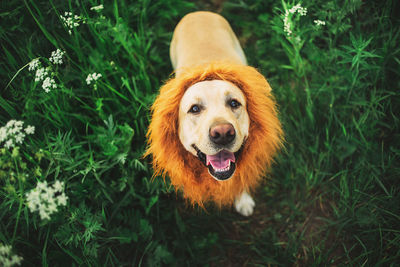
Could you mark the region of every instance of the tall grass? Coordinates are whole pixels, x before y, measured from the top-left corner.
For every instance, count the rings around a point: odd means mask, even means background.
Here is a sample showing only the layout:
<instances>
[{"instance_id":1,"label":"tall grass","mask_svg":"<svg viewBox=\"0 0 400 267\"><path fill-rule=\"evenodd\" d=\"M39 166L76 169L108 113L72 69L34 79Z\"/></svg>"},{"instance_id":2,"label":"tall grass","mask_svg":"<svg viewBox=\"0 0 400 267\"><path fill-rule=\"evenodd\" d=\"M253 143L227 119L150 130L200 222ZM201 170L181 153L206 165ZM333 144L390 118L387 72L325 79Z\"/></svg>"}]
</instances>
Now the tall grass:
<instances>
[{"instance_id":1,"label":"tall grass","mask_svg":"<svg viewBox=\"0 0 400 267\"><path fill-rule=\"evenodd\" d=\"M97 10L92 8L102 3L94 1L11 1L1 2L1 60L0 128L13 119L35 127L35 131L14 148L6 148L4 141L0 145L0 246L11 245L8 256L0 254L7 261L14 255L22 256L22 265L101 265L112 266L209 265L240 266L291 265L310 266L332 265L395 266L400 260L399 130L400 98L400 49L399 4L394 1L370 2L339 0L299 2L307 11L304 16L291 10L298 2L261 1L225 1L220 6L204 1L194 3L181 0L155 1L110 1ZM256 211L252 218L244 218L229 210L218 211L210 207L206 211L187 207L180 197L158 178L152 180L152 167L142 157L151 104L161 84L171 74L168 51L173 29L179 19L188 12L203 9L218 10L230 21L242 44L250 64L257 67L269 80L280 107L280 118L284 125L286 144L265 182L256 195ZM66 206L59 205L49 219L43 219L40 213L31 211L26 195L45 181L52 187L59 181L64 182L63 191L68 198ZM29 71L29 63L37 58L57 87L45 92L42 81L35 81L35 71ZM48 59L57 48L65 52L62 64L56 64ZM64 18L71 17L80 26L69 26ZM94 73L102 75L88 84L87 76ZM285 28L285 13L291 30L291 35ZM326 25L317 25L316 20L324 21Z\"/></svg>"}]
</instances>

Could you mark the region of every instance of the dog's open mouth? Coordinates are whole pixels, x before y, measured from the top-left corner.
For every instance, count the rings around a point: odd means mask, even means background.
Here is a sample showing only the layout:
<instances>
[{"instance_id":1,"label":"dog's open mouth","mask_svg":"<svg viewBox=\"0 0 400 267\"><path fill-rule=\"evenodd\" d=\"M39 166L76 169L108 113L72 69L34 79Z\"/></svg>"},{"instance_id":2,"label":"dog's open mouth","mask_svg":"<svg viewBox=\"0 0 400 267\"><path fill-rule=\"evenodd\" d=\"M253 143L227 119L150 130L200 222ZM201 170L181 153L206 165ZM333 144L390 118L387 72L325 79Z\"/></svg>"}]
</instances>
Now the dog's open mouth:
<instances>
[{"instance_id":1,"label":"dog's open mouth","mask_svg":"<svg viewBox=\"0 0 400 267\"><path fill-rule=\"evenodd\" d=\"M222 181L231 178L234 173L236 169L236 159L237 155L240 151L234 153L226 150L222 150L214 155L207 155L202 152L194 145L191 146L196 150L199 160L203 162L208 169L211 176L217 180Z\"/></svg>"},{"instance_id":2,"label":"dog's open mouth","mask_svg":"<svg viewBox=\"0 0 400 267\"><path fill-rule=\"evenodd\" d=\"M218 180L226 180L230 178L233 174L236 168L235 159L235 154L226 150L223 150L218 153L214 155L206 155L206 164L208 167L209 172L212 176Z\"/></svg>"}]
</instances>

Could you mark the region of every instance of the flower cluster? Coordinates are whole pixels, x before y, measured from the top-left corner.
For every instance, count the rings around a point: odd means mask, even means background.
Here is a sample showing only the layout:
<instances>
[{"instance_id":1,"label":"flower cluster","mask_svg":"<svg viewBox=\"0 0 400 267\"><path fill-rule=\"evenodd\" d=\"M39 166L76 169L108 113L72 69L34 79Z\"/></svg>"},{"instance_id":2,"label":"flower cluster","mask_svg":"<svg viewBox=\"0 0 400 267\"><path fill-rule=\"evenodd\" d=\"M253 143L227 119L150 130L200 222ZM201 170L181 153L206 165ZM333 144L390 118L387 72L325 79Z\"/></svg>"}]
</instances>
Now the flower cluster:
<instances>
[{"instance_id":1,"label":"flower cluster","mask_svg":"<svg viewBox=\"0 0 400 267\"><path fill-rule=\"evenodd\" d=\"M72 29L73 29L79 26L82 21L83 21L84 24L83 18L77 15L73 15L72 12L66 12L65 11L64 16L60 15L60 19L62 20L64 24L68 29L68 33L71 34L72 34Z\"/></svg>"},{"instance_id":2,"label":"flower cluster","mask_svg":"<svg viewBox=\"0 0 400 267\"><path fill-rule=\"evenodd\" d=\"M285 13L283 21L284 23L284 31L288 36L292 35L292 31L293 27L291 20L291 18L296 12L301 16L306 16L307 12L307 8L302 7L301 4L297 4L288 10L287 8L285 11Z\"/></svg>"},{"instance_id":3,"label":"flower cluster","mask_svg":"<svg viewBox=\"0 0 400 267\"><path fill-rule=\"evenodd\" d=\"M299 16L305 16L307 13L307 8L304 8L300 5L302 4L298 4L292 7L292 8L288 10L289 13L294 14L297 12L301 15Z\"/></svg>"},{"instance_id":4,"label":"flower cluster","mask_svg":"<svg viewBox=\"0 0 400 267\"><path fill-rule=\"evenodd\" d=\"M53 89L57 88L57 84L56 84L54 79L50 77L46 77L43 82L42 87L45 91L47 93L51 92L50 91L50 88L54 88Z\"/></svg>"},{"instance_id":5,"label":"flower cluster","mask_svg":"<svg viewBox=\"0 0 400 267\"><path fill-rule=\"evenodd\" d=\"M104 9L104 7L101 3L100 5L91 7L90 10L92 10L98 12Z\"/></svg>"},{"instance_id":6,"label":"flower cluster","mask_svg":"<svg viewBox=\"0 0 400 267\"><path fill-rule=\"evenodd\" d=\"M57 180L52 186L48 186L46 181L42 182L38 181L36 188L35 188L26 194L27 201L27 205L31 212L39 211L39 214L42 220L46 219L50 220L50 215L57 211L59 206L66 206L68 197L64 194L64 183Z\"/></svg>"},{"instance_id":7,"label":"flower cluster","mask_svg":"<svg viewBox=\"0 0 400 267\"><path fill-rule=\"evenodd\" d=\"M22 144L27 134L29 135L34 133L35 129L34 125L33 127L28 125L25 129L23 127L24 121L10 120L6 125L0 128L0 144L4 142L4 148L9 149L15 147L16 144Z\"/></svg>"},{"instance_id":8,"label":"flower cluster","mask_svg":"<svg viewBox=\"0 0 400 267\"><path fill-rule=\"evenodd\" d=\"M314 22L317 26L326 25L326 22L321 20L314 20Z\"/></svg>"},{"instance_id":9,"label":"flower cluster","mask_svg":"<svg viewBox=\"0 0 400 267\"><path fill-rule=\"evenodd\" d=\"M53 89L57 88L57 85L54 79L55 78L53 78L49 76L49 72L50 68L48 66L47 68L41 67L36 70L35 77L35 82L38 82L43 81L42 86L42 87L46 93L48 93L50 92L50 88L54 88Z\"/></svg>"},{"instance_id":10,"label":"flower cluster","mask_svg":"<svg viewBox=\"0 0 400 267\"><path fill-rule=\"evenodd\" d=\"M91 81L96 82L101 76L102 78L102 75L97 73L91 73L93 74L89 74L86 79L86 83L89 85L93 82Z\"/></svg>"},{"instance_id":11,"label":"flower cluster","mask_svg":"<svg viewBox=\"0 0 400 267\"><path fill-rule=\"evenodd\" d=\"M7 245L4 245L0 243L0 266L9 267L16 265L21 265L21 260L22 262L23 258L17 255L13 255L11 249L12 249L11 246Z\"/></svg>"},{"instance_id":12,"label":"flower cluster","mask_svg":"<svg viewBox=\"0 0 400 267\"><path fill-rule=\"evenodd\" d=\"M52 51L51 56L49 59L53 64L56 64L61 65L63 62L62 58L65 53L66 52L59 49L55 50L57 51Z\"/></svg>"},{"instance_id":13,"label":"flower cluster","mask_svg":"<svg viewBox=\"0 0 400 267\"><path fill-rule=\"evenodd\" d=\"M48 69L43 67L36 69L35 78L35 82L38 82L44 80L48 75ZM37 64L38 67L40 63L39 61L39 64ZM33 68L30 70L34 70Z\"/></svg>"},{"instance_id":14,"label":"flower cluster","mask_svg":"<svg viewBox=\"0 0 400 267\"><path fill-rule=\"evenodd\" d=\"M55 75L54 72L49 72L51 71L51 67L50 66L46 67L42 67L40 60L37 58L32 60L29 64L28 70L31 71L36 71L35 74L35 82L39 82L43 80L42 87L46 93L50 93L50 89L54 89L58 87L53 77ZM51 56L50 56L49 60L52 64L56 64L59 65L63 63L63 57L65 53L66 52L59 49L56 50L51 52Z\"/></svg>"},{"instance_id":15,"label":"flower cluster","mask_svg":"<svg viewBox=\"0 0 400 267\"><path fill-rule=\"evenodd\" d=\"M37 58L33 60L29 63L29 65L28 70L31 71L32 71L36 69L38 69L39 65L40 67L40 62L38 58Z\"/></svg>"}]
</instances>

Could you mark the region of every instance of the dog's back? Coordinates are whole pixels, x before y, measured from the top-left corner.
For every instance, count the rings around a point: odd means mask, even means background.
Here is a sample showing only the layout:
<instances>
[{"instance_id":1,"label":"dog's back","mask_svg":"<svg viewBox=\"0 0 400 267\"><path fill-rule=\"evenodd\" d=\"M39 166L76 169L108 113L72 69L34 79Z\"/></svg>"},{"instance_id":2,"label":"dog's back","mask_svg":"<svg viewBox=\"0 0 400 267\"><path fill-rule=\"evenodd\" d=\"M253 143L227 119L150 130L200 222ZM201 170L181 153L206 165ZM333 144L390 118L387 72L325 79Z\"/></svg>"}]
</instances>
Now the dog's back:
<instances>
[{"instance_id":1,"label":"dog's back","mask_svg":"<svg viewBox=\"0 0 400 267\"><path fill-rule=\"evenodd\" d=\"M199 65L217 61L225 61L233 63L247 65L246 58L237 38L231 28L229 24L221 15L209 12L201 11L188 14L179 22L175 29L170 48L170 55L172 64L178 76L181 68L186 67Z\"/></svg>"}]
</instances>

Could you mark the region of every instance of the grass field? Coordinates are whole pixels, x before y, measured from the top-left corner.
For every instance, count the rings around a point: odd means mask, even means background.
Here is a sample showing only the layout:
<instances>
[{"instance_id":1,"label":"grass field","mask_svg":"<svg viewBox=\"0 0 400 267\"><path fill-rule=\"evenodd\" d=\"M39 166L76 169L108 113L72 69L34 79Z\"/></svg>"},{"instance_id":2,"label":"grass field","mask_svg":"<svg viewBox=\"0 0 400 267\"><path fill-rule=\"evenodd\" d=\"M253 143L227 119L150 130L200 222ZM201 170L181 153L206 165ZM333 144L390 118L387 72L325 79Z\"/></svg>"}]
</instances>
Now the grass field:
<instances>
[{"instance_id":1,"label":"grass field","mask_svg":"<svg viewBox=\"0 0 400 267\"><path fill-rule=\"evenodd\" d=\"M0 2L0 76L0 266L127 266L400 266L400 3L396 1L337 0L293 2L267 0L203 1L165 0L116 1L32 1L9 0ZM145 135L149 121L149 108L162 84L172 72L168 52L174 26L184 14L196 10L211 10L221 13L229 20L245 51L250 65L257 67L268 79L278 102L285 135L285 148L279 153L269 175L256 193L256 209L253 217L245 218L228 209L220 211L208 206L206 211L188 206L161 178L152 179L150 160L141 158L146 146Z\"/></svg>"}]
</instances>

